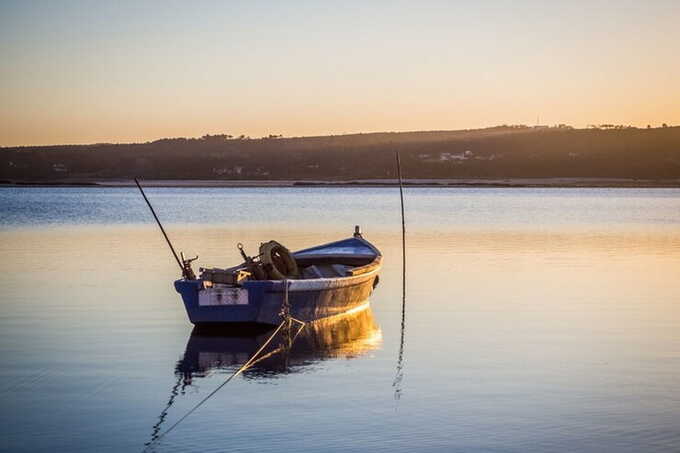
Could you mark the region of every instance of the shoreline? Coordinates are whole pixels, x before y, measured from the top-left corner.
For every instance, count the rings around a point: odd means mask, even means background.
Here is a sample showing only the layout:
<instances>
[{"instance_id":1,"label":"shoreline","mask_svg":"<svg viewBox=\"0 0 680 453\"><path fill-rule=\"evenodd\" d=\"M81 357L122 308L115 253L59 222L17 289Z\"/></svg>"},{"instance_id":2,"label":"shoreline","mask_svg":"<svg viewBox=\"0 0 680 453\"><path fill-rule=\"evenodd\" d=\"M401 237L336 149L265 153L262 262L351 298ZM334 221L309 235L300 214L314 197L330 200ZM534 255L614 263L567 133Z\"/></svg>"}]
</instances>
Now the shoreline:
<instances>
[{"instance_id":1,"label":"shoreline","mask_svg":"<svg viewBox=\"0 0 680 453\"><path fill-rule=\"evenodd\" d=\"M404 179L404 187L472 188L633 188L680 188L680 179L664 179L660 180L613 178L459 178L455 179ZM348 180L335 181L313 180L189 180L174 179L172 180L141 180L145 187L170 188L283 188L336 187L340 188L361 187L398 187L398 181L394 179ZM0 181L0 187L74 187L119 188L136 187L133 180L75 179L70 180L52 181Z\"/></svg>"}]
</instances>

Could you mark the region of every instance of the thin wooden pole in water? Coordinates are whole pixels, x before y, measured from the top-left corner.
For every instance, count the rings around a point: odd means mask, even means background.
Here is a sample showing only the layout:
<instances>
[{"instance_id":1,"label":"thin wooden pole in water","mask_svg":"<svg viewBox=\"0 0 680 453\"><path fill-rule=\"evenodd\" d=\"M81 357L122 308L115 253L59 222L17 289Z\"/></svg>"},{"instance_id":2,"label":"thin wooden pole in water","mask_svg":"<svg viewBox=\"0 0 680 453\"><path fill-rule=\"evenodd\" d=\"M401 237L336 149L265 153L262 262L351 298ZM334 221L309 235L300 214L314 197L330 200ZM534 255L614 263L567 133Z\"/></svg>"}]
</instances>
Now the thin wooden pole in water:
<instances>
[{"instance_id":1,"label":"thin wooden pole in water","mask_svg":"<svg viewBox=\"0 0 680 453\"><path fill-rule=\"evenodd\" d=\"M134 178L134 180L143 197L151 211L168 245L171 250L183 275L185 275L184 268L167 235L161 223L148 199L145 194L137 178Z\"/></svg>"},{"instance_id":2,"label":"thin wooden pole in water","mask_svg":"<svg viewBox=\"0 0 680 453\"><path fill-rule=\"evenodd\" d=\"M405 217L403 191L403 184L401 171L400 156L398 150L395 153L399 183L401 206L402 232L402 303L401 318L400 341L396 373L393 383L395 400L399 400L401 396L402 390L401 386L404 376L404 351L405 329L406 289L406 256L405 235L406 231L405 226Z\"/></svg>"},{"instance_id":3,"label":"thin wooden pole in water","mask_svg":"<svg viewBox=\"0 0 680 453\"><path fill-rule=\"evenodd\" d=\"M403 283L403 296L405 299L405 279L406 261L405 232L406 234L405 223L404 198L403 193L403 185L401 169L400 156L398 151L395 151L399 184L400 193L401 209L402 233L402 261Z\"/></svg>"}]
</instances>

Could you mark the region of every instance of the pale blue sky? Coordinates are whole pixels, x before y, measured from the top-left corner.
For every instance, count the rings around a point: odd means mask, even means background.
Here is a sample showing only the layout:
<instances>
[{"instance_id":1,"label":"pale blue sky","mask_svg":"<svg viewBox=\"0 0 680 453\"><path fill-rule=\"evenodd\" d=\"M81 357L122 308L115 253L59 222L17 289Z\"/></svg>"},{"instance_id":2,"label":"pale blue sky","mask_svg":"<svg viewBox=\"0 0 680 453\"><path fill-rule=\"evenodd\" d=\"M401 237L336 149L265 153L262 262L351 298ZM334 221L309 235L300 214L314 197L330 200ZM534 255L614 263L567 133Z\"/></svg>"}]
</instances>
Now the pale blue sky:
<instances>
[{"instance_id":1,"label":"pale blue sky","mask_svg":"<svg viewBox=\"0 0 680 453\"><path fill-rule=\"evenodd\" d=\"M393 130L457 129L521 123L563 123L579 126L601 122L639 125L680 124L680 1L543 3L532 1L445 2L184 2L0 1L0 145L144 141L173 136L199 136L205 133L311 135Z\"/></svg>"}]
</instances>

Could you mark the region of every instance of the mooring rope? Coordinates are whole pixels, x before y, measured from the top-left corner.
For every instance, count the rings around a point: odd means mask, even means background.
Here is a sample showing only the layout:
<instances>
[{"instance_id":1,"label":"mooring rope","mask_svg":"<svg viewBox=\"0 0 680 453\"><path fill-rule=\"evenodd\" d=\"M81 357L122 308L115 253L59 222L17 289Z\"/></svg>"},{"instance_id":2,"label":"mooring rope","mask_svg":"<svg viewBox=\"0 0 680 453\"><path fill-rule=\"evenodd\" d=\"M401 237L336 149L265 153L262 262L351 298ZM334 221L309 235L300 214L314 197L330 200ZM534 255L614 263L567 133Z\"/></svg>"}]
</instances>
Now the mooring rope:
<instances>
[{"instance_id":1,"label":"mooring rope","mask_svg":"<svg viewBox=\"0 0 680 453\"><path fill-rule=\"evenodd\" d=\"M184 415L165 431L159 434L161 424L167 414L167 410L174 399L173 397L165 410L160 423L155 426L151 440L145 444L144 453L162 438L170 432L227 384L234 378L257 363L283 351L288 350L307 323L290 316L289 289L289 283L287 279L284 279L284 298L281 309L280 315L283 320L257 351L238 369L216 388L193 407ZM272 351L258 358L258 357L269 344L272 340L284 327L288 337L287 346L280 346ZM290 337L290 331L293 322L297 322L300 326L294 336Z\"/></svg>"},{"instance_id":2,"label":"mooring rope","mask_svg":"<svg viewBox=\"0 0 680 453\"><path fill-rule=\"evenodd\" d=\"M251 363L250 366L251 367L260 362L270 357L286 350L288 348L281 346L268 353L259 358ZM289 348L306 325L307 324L303 322L291 317L292 320L300 324L300 326L294 336L291 338Z\"/></svg>"},{"instance_id":3,"label":"mooring rope","mask_svg":"<svg viewBox=\"0 0 680 453\"><path fill-rule=\"evenodd\" d=\"M155 435L150 441L146 443L143 452L145 452L169 433L194 412L209 399L234 378L255 364L285 349L286 348L280 347L269 353L259 358L258 357L262 352L285 325L290 325L294 321L300 324L300 327L290 343L292 343L305 326L304 322L290 316L284 319L268 338L262 345L247 361L216 388L193 407L163 433Z\"/></svg>"}]
</instances>

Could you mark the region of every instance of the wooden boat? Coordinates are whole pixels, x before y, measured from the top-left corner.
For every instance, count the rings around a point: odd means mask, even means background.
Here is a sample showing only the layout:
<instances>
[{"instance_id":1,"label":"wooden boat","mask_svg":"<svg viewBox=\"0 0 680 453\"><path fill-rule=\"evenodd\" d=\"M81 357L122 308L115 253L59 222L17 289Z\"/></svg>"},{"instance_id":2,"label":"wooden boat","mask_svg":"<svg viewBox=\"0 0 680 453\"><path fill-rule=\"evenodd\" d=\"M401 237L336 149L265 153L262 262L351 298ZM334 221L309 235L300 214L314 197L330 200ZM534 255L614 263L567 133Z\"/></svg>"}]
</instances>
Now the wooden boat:
<instances>
[{"instance_id":1,"label":"wooden boat","mask_svg":"<svg viewBox=\"0 0 680 453\"><path fill-rule=\"evenodd\" d=\"M362 237L360 230L356 227L354 235L349 238L309 248L292 253L274 241L262 244L259 257L249 258L238 245L245 260L243 264L228 269L201 269L200 277L196 278L187 263L191 260L184 260L185 269L184 278L175 281L175 288L181 295L190 321L197 326L213 326L223 324L238 324L242 326L265 325L280 325L283 312L298 320L306 322L340 314L351 310L365 303L378 282L382 256L378 249Z\"/></svg>"}]
</instances>

